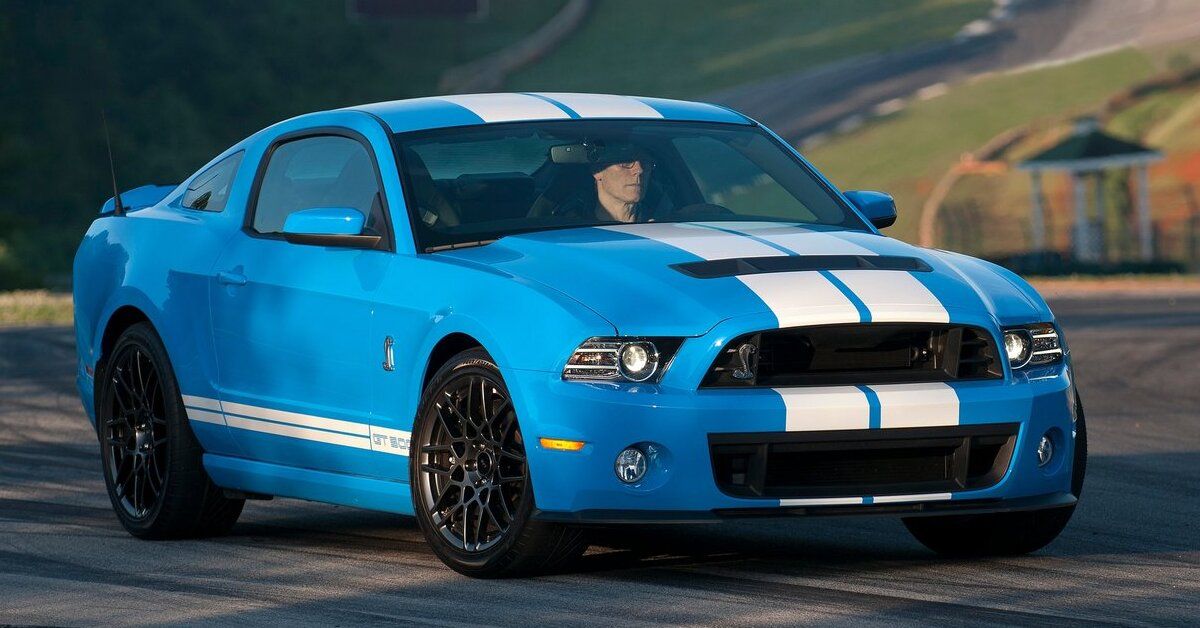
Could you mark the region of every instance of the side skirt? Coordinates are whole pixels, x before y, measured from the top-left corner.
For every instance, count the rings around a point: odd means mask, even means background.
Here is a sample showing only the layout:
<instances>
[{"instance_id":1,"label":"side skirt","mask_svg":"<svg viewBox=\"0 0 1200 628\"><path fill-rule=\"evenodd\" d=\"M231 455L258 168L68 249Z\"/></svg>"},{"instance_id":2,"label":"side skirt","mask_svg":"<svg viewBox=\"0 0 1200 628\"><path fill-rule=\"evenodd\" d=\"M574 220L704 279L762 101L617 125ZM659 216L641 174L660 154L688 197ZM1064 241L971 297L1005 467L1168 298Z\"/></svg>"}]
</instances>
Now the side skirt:
<instances>
[{"instance_id":1,"label":"side skirt","mask_svg":"<svg viewBox=\"0 0 1200 628\"><path fill-rule=\"evenodd\" d=\"M407 515L413 514L410 486L405 483L298 468L214 454L205 454L203 460L206 471L219 487L243 492L294 498Z\"/></svg>"}]
</instances>

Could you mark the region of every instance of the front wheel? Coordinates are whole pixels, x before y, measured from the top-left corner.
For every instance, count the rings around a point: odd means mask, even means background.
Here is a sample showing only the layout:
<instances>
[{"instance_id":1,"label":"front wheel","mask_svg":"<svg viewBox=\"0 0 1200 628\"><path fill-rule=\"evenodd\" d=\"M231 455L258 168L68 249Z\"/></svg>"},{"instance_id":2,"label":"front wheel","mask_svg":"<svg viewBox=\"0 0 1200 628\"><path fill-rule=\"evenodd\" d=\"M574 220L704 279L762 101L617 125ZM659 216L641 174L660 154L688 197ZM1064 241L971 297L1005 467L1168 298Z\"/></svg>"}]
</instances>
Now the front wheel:
<instances>
[{"instance_id":1,"label":"front wheel","mask_svg":"<svg viewBox=\"0 0 1200 628\"><path fill-rule=\"evenodd\" d=\"M1076 508L1071 506L1024 512L909 518L904 520L904 524L917 540L930 549L940 554L950 556L989 556L1026 554L1042 548L1058 537L1070 520ZM1071 483L1072 491L1076 498L1080 497L1086 470L1087 440L1085 417L1080 399L1076 394L1076 431Z\"/></svg>"},{"instance_id":2,"label":"front wheel","mask_svg":"<svg viewBox=\"0 0 1200 628\"><path fill-rule=\"evenodd\" d=\"M410 469L415 515L435 554L452 569L473 577L499 577L548 571L569 562L587 549L580 530L530 519L535 501L527 463L525 443L509 393L495 364L482 348L459 353L436 373L425 392L414 428Z\"/></svg>"}]
</instances>

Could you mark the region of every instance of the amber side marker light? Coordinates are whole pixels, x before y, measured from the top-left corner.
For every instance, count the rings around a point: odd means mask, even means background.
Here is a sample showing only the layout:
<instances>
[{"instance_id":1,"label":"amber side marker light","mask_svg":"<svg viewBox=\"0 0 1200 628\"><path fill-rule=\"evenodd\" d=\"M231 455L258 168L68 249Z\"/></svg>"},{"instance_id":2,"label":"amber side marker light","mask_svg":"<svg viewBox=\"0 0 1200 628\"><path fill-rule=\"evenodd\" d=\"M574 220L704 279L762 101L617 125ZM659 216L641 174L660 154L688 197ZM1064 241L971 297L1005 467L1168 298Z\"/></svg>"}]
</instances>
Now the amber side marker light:
<instances>
[{"instance_id":1,"label":"amber side marker light","mask_svg":"<svg viewBox=\"0 0 1200 628\"><path fill-rule=\"evenodd\" d=\"M539 440L541 446L546 449L566 451L579 451L587 444L584 442L571 440L540 437Z\"/></svg>"}]
</instances>

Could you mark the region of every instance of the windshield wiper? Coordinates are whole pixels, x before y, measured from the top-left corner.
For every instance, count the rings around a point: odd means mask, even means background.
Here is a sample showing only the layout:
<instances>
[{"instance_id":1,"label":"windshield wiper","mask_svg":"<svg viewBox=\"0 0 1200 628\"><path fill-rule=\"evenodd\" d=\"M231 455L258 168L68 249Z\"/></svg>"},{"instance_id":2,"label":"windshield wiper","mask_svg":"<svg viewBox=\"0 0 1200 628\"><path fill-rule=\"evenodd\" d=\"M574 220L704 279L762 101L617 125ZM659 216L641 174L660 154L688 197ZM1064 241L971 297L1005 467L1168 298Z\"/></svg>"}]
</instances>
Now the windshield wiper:
<instances>
[{"instance_id":1,"label":"windshield wiper","mask_svg":"<svg viewBox=\"0 0 1200 628\"><path fill-rule=\"evenodd\" d=\"M450 244L427 247L423 250L427 253L476 247L486 245L494 242L498 239L489 239L456 243Z\"/></svg>"}]
</instances>

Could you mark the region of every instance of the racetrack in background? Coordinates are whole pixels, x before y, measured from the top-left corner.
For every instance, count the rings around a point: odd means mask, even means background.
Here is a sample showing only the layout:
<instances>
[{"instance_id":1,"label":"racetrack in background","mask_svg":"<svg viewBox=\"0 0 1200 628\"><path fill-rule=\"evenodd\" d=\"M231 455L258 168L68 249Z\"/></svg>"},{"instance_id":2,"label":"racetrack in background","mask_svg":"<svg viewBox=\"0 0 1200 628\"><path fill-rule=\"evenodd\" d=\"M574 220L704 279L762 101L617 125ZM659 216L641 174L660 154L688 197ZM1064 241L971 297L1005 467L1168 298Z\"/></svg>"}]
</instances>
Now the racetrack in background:
<instances>
[{"instance_id":1,"label":"racetrack in background","mask_svg":"<svg viewBox=\"0 0 1200 628\"><path fill-rule=\"evenodd\" d=\"M74 347L69 327L0 330L0 623L67 625L181 623L324 625L386 623L507 625L688 623L789 624L798 622L892 624L897 621L967 624L1190 624L1200 603L1200 295L1058 299L1051 304L1066 328L1086 409L1092 454L1082 504L1062 537L1045 550L1023 558L946 561L913 542L897 519L772 519L693 527L668 526L602 532L597 546L568 573L530 580L474 581L455 574L434 559L410 518L292 500L250 502L231 536L201 541L143 542L122 532L104 493L96 441L73 390Z\"/></svg>"}]
</instances>

